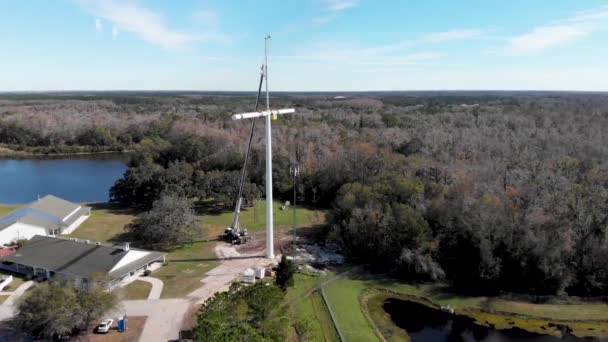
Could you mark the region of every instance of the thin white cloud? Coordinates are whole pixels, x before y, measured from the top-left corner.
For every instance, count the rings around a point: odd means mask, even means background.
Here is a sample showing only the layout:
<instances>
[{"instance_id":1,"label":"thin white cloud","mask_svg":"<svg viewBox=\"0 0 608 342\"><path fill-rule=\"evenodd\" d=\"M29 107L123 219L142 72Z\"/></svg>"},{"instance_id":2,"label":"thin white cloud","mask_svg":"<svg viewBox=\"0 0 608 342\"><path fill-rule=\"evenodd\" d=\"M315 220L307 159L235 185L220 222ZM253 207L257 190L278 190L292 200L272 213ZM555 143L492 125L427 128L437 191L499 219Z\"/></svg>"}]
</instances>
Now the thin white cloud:
<instances>
[{"instance_id":1,"label":"thin white cloud","mask_svg":"<svg viewBox=\"0 0 608 342\"><path fill-rule=\"evenodd\" d=\"M606 29L606 25L605 21L608 20L608 6L603 6L598 9L578 12L572 17L535 28L531 31L515 37L511 38L508 45L505 49L506 53L518 55L533 53L548 49L570 44L591 35L593 32Z\"/></svg>"},{"instance_id":2,"label":"thin white cloud","mask_svg":"<svg viewBox=\"0 0 608 342\"><path fill-rule=\"evenodd\" d=\"M102 19L97 18L95 21L95 28L97 32L101 32L103 30L103 26L101 20Z\"/></svg>"},{"instance_id":3,"label":"thin white cloud","mask_svg":"<svg viewBox=\"0 0 608 342\"><path fill-rule=\"evenodd\" d=\"M118 37L119 33L119 28L118 30L117 26L113 26L112 31L112 35L113 39L116 39Z\"/></svg>"},{"instance_id":4,"label":"thin white cloud","mask_svg":"<svg viewBox=\"0 0 608 342\"><path fill-rule=\"evenodd\" d=\"M113 34L118 31L131 33L136 35L145 41L168 49L185 47L195 42L210 41L210 40L223 41L230 40L227 36L214 31L194 34L194 33L177 31L169 27L164 17L132 0L116 1L118 0L77 0L83 5L85 9L96 16L112 22L116 30L113 29Z\"/></svg>"},{"instance_id":5,"label":"thin white cloud","mask_svg":"<svg viewBox=\"0 0 608 342\"><path fill-rule=\"evenodd\" d=\"M201 10L195 11L192 15L192 19L198 24L203 25L206 27L216 28L219 27L219 17L216 11L209 10Z\"/></svg>"},{"instance_id":6,"label":"thin white cloud","mask_svg":"<svg viewBox=\"0 0 608 342\"><path fill-rule=\"evenodd\" d=\"M357 0L326 0L327 5L327 9L331 11L340 11L357 6L360 2Z\"/></svg>"},{"instance_id":7,"label":"thin white cloud","mask_svg":"<svg viewBox=\"0 0 608 342\"><path fill-rule=\"evenodd\" d=\"M557 25L551 26L539 27L528 33L512 38L506 51L513 54L526 54L535 52L568 44L589 35L594 29L585 25Z\"/></svg>"},{"instance_id":8,"label":"thin white cloud","mask_svg":"<svg viewBox=\"0 0 608 342\"><path fill-rule=\"evenodd\" d=\"M312 19L312 23L315 25L323 25L328 23L334 20L336 17L335 13L331 13L331 14L319 16Z\"/></svg>"},{"instance_id":9,"label":"thin white cloud","mask_svg":"<svg viewBox=\"0 0 608 342\"><path fill-rule=\"evenodd\" d=\"M319 26L327 24L331 22L337 18L339 13L350 8L358 6L360 0L323 0L324 4L324 9L323 7L324 13L311 19L314 26Z\"/></svg>"},{"instance_id":10,"label":"thin white cloud","mask_svg":"<svg viewBox=\"0 0 608 342\"><path fill-rule=\"evenodd\" d=\"M585 11L580 11L573 17L565 20L565 22L585 22L592 21L600 19L608 19L608 5L593 10Z\"/></svg>"},{"instance_id":11,"label":"thin white cloud","mask_svg":"<svg viewBox=\"0 0 608 342\"><path fill-rule=\"evenodd\" d=\"M329 49L312 49L313 52L305 51L299 54L278 56L275 57L287 62L300 63L318 63L326 65L355 66L405 66L420 65L426 62L440 58L442 54L435 52L420 52L412 53L387 55L381 47L375 48L352 49L347 48Z\"/></svg>"},{"instance_id":12,"label":"thin white cloud","mask_svg":"<svg viewBox=\"0 0 608 342\"><path fill-rule=\"evenodd\" d=\"M432 33L425 36L422 40L435 43L439 42L443 42L459 40L463 40L475 38L480 37L483 33L483 31L478 29L457 29L444 32Z\"/></svg>"}]
</instances>

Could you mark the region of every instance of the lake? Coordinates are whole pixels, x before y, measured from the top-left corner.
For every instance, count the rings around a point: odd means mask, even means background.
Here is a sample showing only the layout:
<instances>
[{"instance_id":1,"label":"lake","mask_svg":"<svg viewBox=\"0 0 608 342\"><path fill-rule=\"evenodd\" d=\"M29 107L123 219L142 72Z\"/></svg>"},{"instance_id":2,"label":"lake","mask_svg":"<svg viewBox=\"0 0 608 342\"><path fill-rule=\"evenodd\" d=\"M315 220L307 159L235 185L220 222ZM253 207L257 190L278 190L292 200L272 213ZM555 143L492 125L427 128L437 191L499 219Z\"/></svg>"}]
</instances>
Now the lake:
<instances>
[{"instance_id":1,"label":"lake","mask_svg":"<svg viewBox=\"0 0 608 342\"><path fill-rule=\"evenodd\" d=\"M10 159L0 159L0 204L21 204L31 202L39 196L50 194L75 202L107 202L109 198L109 188L125 173L128 157L124 155L110 154L106 155L96 155L44 158Z\"/></svg>"},{"instance_id":2,"label":"lake","mask_svg":"<svg viewBox=\"0 0 608 342\"><path fill-rule=\"evenodd\" d=\"M414 302L393 298L387 298L383 304L384 311L389 314L393 323L405 330L410 337L412 342L459 341L509 342L571 342L590 341L587 339L583 339L570 335L559 338L554 336L531 333L521 329L514 328L506 330L495 330L488 327L475 324L473 319L466 316L449 314Z\"/></svg>"}]
</instances>

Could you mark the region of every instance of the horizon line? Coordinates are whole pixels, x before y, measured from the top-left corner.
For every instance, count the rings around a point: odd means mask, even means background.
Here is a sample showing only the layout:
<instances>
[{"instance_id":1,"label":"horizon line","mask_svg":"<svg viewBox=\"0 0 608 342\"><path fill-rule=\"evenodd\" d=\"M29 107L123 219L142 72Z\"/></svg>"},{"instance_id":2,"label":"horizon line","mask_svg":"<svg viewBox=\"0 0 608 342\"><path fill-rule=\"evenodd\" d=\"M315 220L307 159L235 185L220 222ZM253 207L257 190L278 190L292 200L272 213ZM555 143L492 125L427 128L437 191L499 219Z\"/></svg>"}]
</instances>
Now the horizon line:
<instances>
[{"instance_id":1,"label":"horizon line","mask_svg":"<svg viewBox=\"0 0 608 342\"><path fill-rule=\"evenodd\" d=\"M561 89L557 90L553 89L420 89L418 90L282 90L272 91L269 93L365 93L394 93L447 92L468 92L485 93L530 92L559 93L608 93L608 90L581 90ZM256 90L203 90L181 89L156 89L152 90L148 89L87 89L85 90L0 90L0 95L11 94L24 94L81 93L149 93L242 93L256 93Z\"/></svg>"}]
</instances>

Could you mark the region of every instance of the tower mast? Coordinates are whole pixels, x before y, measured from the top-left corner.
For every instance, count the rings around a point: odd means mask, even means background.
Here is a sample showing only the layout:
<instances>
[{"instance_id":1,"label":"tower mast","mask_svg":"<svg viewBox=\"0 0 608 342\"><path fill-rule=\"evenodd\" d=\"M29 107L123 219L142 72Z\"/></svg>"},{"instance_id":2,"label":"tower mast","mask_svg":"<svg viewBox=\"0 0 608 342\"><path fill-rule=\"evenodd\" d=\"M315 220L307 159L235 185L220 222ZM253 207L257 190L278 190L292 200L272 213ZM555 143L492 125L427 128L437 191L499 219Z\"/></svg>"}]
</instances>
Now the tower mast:
<instances>
[{"instance_id":1,"label":"tower mast","mask_svg":"<svg viewBox=\"0 0 608 342\"><path fill-rule=\"evenodd\" d=\"M270 36L265 36L265 43L264 69L263 73L265 81L266 101L266 111L243 113L231 115L233 120L250 119L261 117L265 117L266 123L265 135L266 151L266 249L267 247L266 257L270 259L274 259L273 222L273 205L272 182L272 141L271 122L279 115L295 113L295 109L291 108L275 110L270 110L270 105L268 83L268 53L270 41Z\"/></svg>"},{"instance_id":2,"label":"tower mast","mask_svg":"<svg viewBox=\"0 0 608 342\"><path fill-rule=\"evenodd\" d=\"M266 236L266 245L267 251L266 255L268 259L274 259L273 224L273 200L272 177L272 145L271 122L272 120L271 115L266 115L266 128L265 132L266 136ZM268 86L268 48L271 37L268 34L265 38L265 60L264 64L266 99L266 110L270 113L269 89Z\"/></svg>"}]
</instances>

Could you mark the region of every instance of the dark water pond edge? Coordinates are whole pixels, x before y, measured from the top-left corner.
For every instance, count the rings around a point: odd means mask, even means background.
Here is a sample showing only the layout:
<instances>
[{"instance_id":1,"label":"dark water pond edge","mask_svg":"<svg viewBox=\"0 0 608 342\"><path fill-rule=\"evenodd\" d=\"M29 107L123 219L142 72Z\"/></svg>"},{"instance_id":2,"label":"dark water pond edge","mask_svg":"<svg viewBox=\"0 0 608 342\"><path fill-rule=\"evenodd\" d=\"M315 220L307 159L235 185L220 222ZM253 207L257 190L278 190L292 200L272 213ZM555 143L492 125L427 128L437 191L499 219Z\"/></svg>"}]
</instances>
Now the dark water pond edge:
<instances>
[{"instance_id":1,"label":"dark water pond edge","mask_svg":"<svg viewBox=\"0 0 608 342\"><path fill-rule=\"evenodd\" d=\"M577 340L606 341L606 336L599 337L591 336L582 337L578 338L571 334L572 330L567 324L580 323L582 322L591 324L596 323L606 323L606 320L560 320L556 319L504 312L496 310L487 310L471 308L461 310L457 310L455 317L459 317L470 320L481 328L487 328L495 330L515 334L519 334L517 333L560 338L572 338ZM440 313L440 306L427 297L408 294L383 288L373 288L364 290L361 294L359 299L363 313L376 334L382 341L386 341L386 337L376 323L370 310L369 305L370 299L378 300L373 297L383 297L382 303L389 299L399 300L413 303L425 306ZM543 325L543 332L531 331L525 327L517 326L512 318L547 321L547 330ZM500 316L506 321L514 322L507 328L501 329L483 319L478 319L477 315L489 315ZM406 335L408 334L404 329L400 328ZM479 321L483 321L487 324L480 324ZM394 321L391 323L398 327ZM550 330L554 330L552 334ZM384 313L388 314L385 310Z\"/></svg>"}]
</instances>

